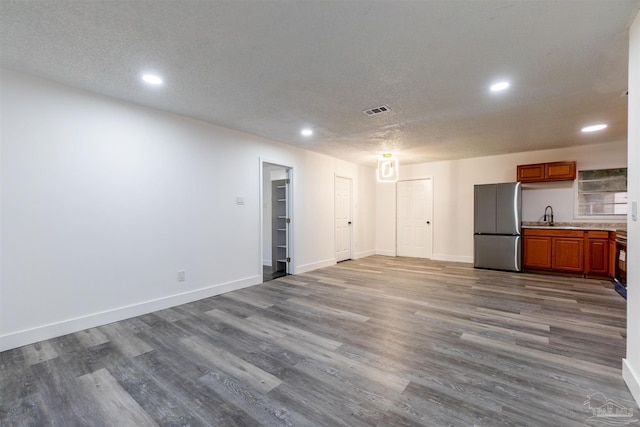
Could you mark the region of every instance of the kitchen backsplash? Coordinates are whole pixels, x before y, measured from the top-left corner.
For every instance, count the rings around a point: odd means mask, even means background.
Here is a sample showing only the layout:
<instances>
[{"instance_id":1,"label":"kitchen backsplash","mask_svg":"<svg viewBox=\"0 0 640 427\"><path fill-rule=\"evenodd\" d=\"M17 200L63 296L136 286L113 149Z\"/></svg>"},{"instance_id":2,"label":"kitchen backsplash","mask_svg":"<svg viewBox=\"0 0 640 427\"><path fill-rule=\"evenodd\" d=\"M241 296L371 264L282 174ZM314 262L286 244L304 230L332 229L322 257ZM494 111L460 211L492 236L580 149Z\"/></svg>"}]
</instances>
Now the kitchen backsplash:
<instances>
[{"instance_id":1,"label":"kitchen backsplash","mask_svg":"<svg viewBox=\"0 0 640 427\"><path fill-rule=\"evenodd\" d=\"M544 211L546 206L552 206L554 213L554 220L560 222L567 222L574 221L574 199L575 197L572 184L564 182L558 183L548 183L543 187L539 186L533 187L530 183L527 187L523 187L522 196L522 217L524 221L543 221Z\"/></svg>"}]
</instances>

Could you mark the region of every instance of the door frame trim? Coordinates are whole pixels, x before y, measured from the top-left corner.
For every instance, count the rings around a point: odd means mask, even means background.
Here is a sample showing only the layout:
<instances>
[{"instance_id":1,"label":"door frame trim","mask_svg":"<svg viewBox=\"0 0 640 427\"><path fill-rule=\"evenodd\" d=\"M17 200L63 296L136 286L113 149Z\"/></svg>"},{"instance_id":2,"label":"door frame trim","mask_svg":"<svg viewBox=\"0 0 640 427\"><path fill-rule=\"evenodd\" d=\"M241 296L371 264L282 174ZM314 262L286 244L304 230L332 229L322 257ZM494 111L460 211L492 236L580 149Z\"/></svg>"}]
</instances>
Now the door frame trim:
<instances>
[{"instance_id":1,"label":"door frame trim","mask_svg":"<svg viewBox=\"0 0 640 427\"><path fill-rule=\"evenodd\" d=\"M430 202L431 232L431 240L427 243L429 247L431 253L430 258L425 259L433 259L433 253L435 223L434 218L434 203L435 189L434 180L433 176L426 176L424 177L409 179L405 179L397 181L395 187L395 194L396 198L395 209L395 228L394 232L395 236L395 255L397 258L398 246L398 235L397 231L398 225L398 183L403 182L429 180L431 181L431 198Z\"/></svg>"},{"instance_id":2,"label":"door frame trim","mask_svg":"<svg viewBox=\"0 0 640 427\"><path fill-rule=\"evenodd\" d=\"M261 278L263 274L262 270L263 266L264 246L264 218L263 209L264 203L263 184L263 168L265 163L272 165L279 166L286 169L290 180L289 186L288 203L288 210L287 214L291 221L289 225L289 229L287 245L291 260L288 264L287 269L288 274L296 274L296 254L294 248L294 231L295 227L294 208L294 181L295 171L294 167L280 161L270 159L263 157L259 157L259 201L258 206L259 216L259 240L258 263L258 273Z\"/></svg>"},{"instance_id":3,"label":"door frame trim","mask_svg":"<svg viewBox=\"0 0 640 427\"><path fill-rule=\"evenodd\" d=\"M354 179L352 176L348 176L344 174L340 174L334 173L334 195L333 199L334 225L333 229L334 245L334 258L337 264L336 249L336 237L335 233L336 229L336 214L335 209L336 179L339 178L348 179L350 182L350 208L351 226L349 231L350 233L349 259L354 259L354 226L353 222L354 214Z\"/></svg>"}]
</instances>

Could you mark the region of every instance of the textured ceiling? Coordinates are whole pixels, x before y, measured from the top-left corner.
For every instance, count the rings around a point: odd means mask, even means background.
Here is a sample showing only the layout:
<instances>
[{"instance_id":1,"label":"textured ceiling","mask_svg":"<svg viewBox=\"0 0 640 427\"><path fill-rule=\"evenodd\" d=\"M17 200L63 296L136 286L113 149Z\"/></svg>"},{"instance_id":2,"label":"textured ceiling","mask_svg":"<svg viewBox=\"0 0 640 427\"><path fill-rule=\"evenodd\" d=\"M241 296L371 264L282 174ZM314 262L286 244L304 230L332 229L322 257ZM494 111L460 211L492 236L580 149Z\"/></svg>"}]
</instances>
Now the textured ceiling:
<instances>
[{"instance_id":1,"label":"textured ceiling","mask_svg":"<svg viewBox=\"0 0 640 427\"><path fill-rule=\"evenodd\" d=\"M640 0L530 1L236 1L0 0L0 47L3 66L110 96L196 118L359 163L372 164L379 153L392 152L405 164L607 142L626 138L627 98L620 95L627 89L628 28L640 6ZM164 78L165 86L149 89L138 79L142 71L155 71ZM489 93L488 84L503 77L512 82L508 92ZM605 132L581 134L581 126L596 122L609 123ZM377 116L366 116L362 110L385 104L393 111ZM311 138L303 138L299 132L304 125L316 130Z\"/></svg>"}]
</instances>

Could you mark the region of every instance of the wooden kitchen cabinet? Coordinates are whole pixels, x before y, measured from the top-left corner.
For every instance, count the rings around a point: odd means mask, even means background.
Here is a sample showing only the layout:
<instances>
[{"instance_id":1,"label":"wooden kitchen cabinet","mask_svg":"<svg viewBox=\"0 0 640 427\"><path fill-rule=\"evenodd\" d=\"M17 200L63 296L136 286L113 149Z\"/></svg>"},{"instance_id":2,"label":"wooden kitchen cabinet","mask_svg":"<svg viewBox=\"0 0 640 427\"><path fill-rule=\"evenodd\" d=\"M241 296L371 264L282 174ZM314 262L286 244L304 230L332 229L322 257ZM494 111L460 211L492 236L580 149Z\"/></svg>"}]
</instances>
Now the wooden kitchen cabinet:
<instances>
[{"instance_id":1,"label":"wooden kitchen cabinet","mask_svg":"<svg viewBox=\"0 0 640 427\"><path fill-rule=\"evenodd\" d=\"M613 276L610 271L610 252L611 240L616 240L615 239L615 233L611 233L614 237L610 240L610 233L607 231L585 231L585 238L586 249L585 258L586 275L597 275L614 277Z\"/></svg>"},{"instance_id":2,"label":"wooden kitchen cabinet","mask_svg":"<svg viewBox=\"0 0 640 427\"><path fill-rule=\"evenodd\" d=\"M570 180L575 180L576 176L576 161L566 161L562 162L545 163L545 180L553 181Z\"/></svg>"},{"instance_id":3,"label":"wooden kitchen cabinet","mask_svg":"<svg viewBox=\"0 0 640 427\"><path fill-rule=\"evenodd\" d=\"M554 237L552 240L552 270L582 273L584 269L584 242L582 238L568 237Z\"/></svg>"},{"instance_id":4,"label":"wooden kitchen cabinet","mask_svg":"<svg viewBox=\"0 0 640 427\"><path fill-rule=\"evenodd\" d=\"M584 232L580 230L548 229L527 229L523 229L523 267L526 269L533 269L554 270L568 272L577 272L582 273L584 265Z\"/></svg>"},{"instance_id":5,"label":"wooden kitchen cabinet","mask_svg":"<svg viewBox=\"0 0 640 427\"><path fill-rule=\"evenodd\" d=\"M522 165L517 165L517 180L523 182L545 182L575 180L576 176L576 161L564 161L562 162L557 162Z\"/></svg>"},{"instance_id":6,"label":"wooden kitchen cabinet","mask_svg":"<svg viewBox=\"0 0 640 427\"><path fill-rule=\"evenodd\" d=\"M609 239L609 251L608 255L609 259L608 271L607 275L612 278L616 277L615 276L616 252L616 232L610 232Z\"/></svg>"},{"instance_id":7,"label":"wooden kitchen cabinet","mask_svg":"<svg viewBox=\"0 0 640 427\"><path fill-rule=\"evenodd\" d=\"M544 162L539 164L519 165L517 167L517 180L523 182L537 182L544 181L545 177L545 166Z\"/></svg>"},{"instance_id":8,"label":"wooden kitchen cabinet","mask_svg":"<svg viewBox=\"0 0 640 427\"><path fill-rule=\"evenodd\" d=\"M613 277L611 270L611 246L615 239L615 234L607 231L556 229L534 229L524 228L523 233L523 268L528 269L545 270L588 275Z\"/></svg>"},{"instance_id":9,"label":"wooden kitchen cabinet","mask_svg":"<svg viewBox=\"0 0 640 427\"><path fill-rule=\"evenodd\" d=\"M609 270L608 266L609 262L608 257L609 247L609 243L608 239L588 239L587 269L587 274L609 275Z\"/></svg>"},{"instance_id":10,"label":"wooden kitchen cabinet","mask_svg":"<svg viewBox=\"0 0 640 427\"><path fill-rule=\"evenodd\" d=\"M552 261L551 257L552 249L551 237L541 236L523 236L523 268L540 269L552 269Z\"/></svg>"}]
</instances>

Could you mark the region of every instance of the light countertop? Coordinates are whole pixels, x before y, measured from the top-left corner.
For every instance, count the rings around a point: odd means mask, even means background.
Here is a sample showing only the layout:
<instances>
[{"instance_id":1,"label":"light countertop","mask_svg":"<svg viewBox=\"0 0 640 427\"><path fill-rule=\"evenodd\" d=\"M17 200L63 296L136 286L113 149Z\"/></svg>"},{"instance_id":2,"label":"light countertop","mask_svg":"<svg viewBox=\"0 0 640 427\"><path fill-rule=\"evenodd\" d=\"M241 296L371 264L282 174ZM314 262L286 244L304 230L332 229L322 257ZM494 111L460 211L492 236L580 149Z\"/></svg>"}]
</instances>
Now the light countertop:
<instances>
[{"instance_id":1,"label":"light countertop","mask_svg":"<svg viewBox=\"0 0 640 427\"><path fill-rule=\"evenodd\" d=\"M614 231L627 228L626 223L590 223L568 222L558 222L551 226L543 222L528 222L522 221L522 228L537 229L547 229L551 230L555 229L562 230L582 230Z\"/></svg>"}]
</instances>

